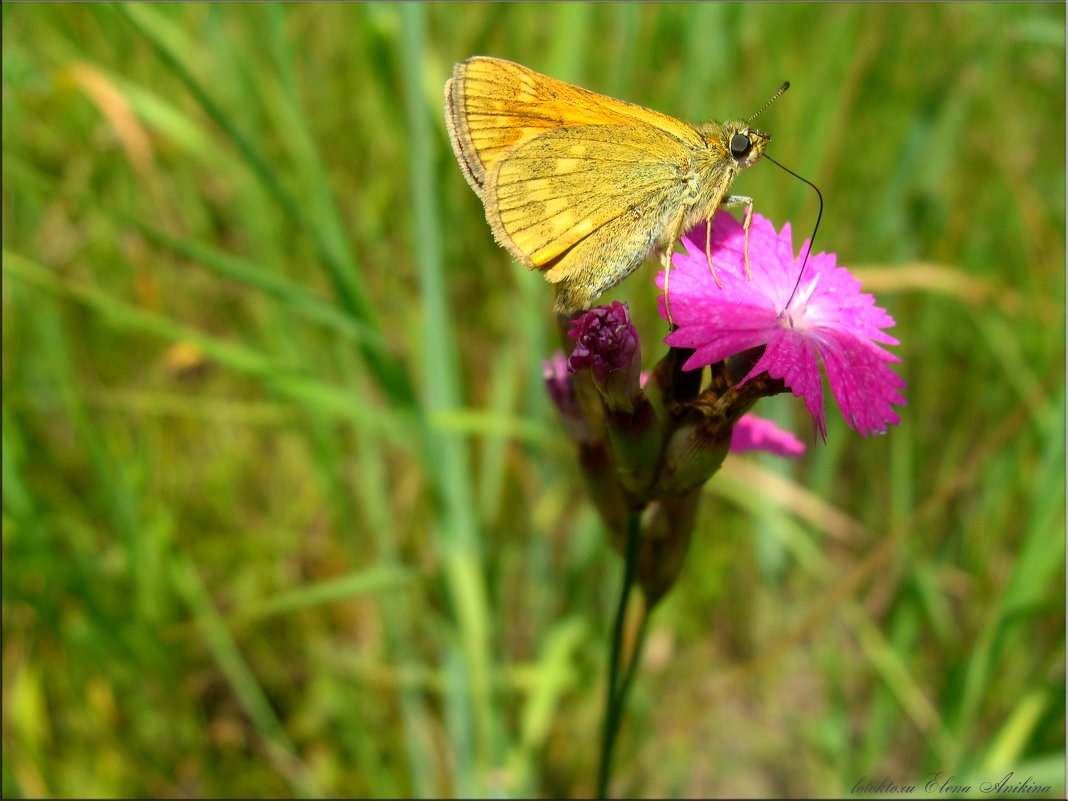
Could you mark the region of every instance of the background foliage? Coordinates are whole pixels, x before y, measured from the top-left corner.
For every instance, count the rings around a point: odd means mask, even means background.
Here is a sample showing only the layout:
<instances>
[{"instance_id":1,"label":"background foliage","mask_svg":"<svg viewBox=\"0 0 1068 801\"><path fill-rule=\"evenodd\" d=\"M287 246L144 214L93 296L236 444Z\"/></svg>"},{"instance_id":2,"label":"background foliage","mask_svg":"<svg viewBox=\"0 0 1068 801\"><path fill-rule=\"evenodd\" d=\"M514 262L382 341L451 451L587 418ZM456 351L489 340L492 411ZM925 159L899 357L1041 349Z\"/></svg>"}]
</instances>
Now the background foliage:
<instances>
[{"instance_id":1,"label":"background foliage","mask_svg":"<svg viewBox=\"0 0 1068 801\"><path fill-rule=\"evenodd\" d=\"M890 435L865 442L832 418L829 438L796 463L734 456L708 486L698 534L680 581L658 612L618 753L615 792L632 795L842 795L863 778L923 786L934 771L976 787L1010 773L1064 794L1064 475L1065 5L227 5L3 5L3 795L587 795L593 792L607 629L619 574L541 385L541 361L557 346L548 288L497 248L449 149L440 105L452 62L486 52L693 121L750 115L785 78L794 87L761 118L777 159L820 184L827 202L817 247L837 252L896 319L909 405ZM816 214L810 190L767 163L739 179L761 213L805 236ZM629 299L652 363L662 352L651 265L609 296ZM808 436L800 402L778 397L757 407Z\"/></svg>"}]
</instances>

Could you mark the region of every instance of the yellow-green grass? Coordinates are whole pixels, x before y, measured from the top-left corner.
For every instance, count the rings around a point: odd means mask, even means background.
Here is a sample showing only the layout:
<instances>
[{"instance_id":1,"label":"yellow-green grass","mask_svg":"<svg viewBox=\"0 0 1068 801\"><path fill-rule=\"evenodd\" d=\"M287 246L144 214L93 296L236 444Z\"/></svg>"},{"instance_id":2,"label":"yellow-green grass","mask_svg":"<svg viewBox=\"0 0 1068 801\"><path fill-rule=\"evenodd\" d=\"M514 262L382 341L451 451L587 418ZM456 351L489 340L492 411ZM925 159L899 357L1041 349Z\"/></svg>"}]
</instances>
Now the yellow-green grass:
<instances>
[{"instance_id":1,"label":"yellow-green grass","mask_svg":"<svg viewBox=\"0 0 1068 801\"><path fill-rule=\"evenodd\" d=\"M827 202L816 248L836 252L894 317L909 404L887 436L863 441L830 412L830 435L797 463L734 455L708 485L692 550L679 582L656 614L618 745L613 792L632 796L843 795L863 779L924 788L935 772L978 789L1010 773L1064 795L1064 522L1065 13L1063 4L772 5L3 5L3 792L5 796L588 795L594 792L607 637L621 566L584 494L580 474L541 385L541 362L558 344L548 287L498 249L447 144L441 90L455 60L487 53L692 121L749 116L784 79L793 88L761 117L775 158L820 185ZM737 181L761 213L807 237L817 213L810 189L764 163ZM606 297L629 300L650 366L664 353L651 263ZM756 407L809 439L811 421L788 395Z\"/></svg>"}]
</instances>

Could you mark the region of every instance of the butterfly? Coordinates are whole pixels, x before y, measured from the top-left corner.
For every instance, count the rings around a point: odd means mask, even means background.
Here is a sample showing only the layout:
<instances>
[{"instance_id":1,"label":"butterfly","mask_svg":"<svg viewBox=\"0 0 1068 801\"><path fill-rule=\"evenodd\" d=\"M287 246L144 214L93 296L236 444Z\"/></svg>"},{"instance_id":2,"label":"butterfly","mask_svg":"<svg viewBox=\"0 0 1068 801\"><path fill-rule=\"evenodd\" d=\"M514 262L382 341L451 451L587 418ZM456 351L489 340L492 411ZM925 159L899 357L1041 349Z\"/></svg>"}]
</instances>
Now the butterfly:
<instances>
[{"instance_id":1,"label":"butterfly","mask_svg":"<svg viewBox=\"0 0 1068 801\"><path fill-rule=\"evenodd\" d=\"M445 87L445 114L452 147L466 180L482 201L495 239L521 264L540 271L556 289L556 312L566 317L591 307L600 294L624 280L655 250L670 275L670 255L683 232L714 215L718 208L745 206L746 262L748 268L748 230L753 208L753 198L728 194L736 175L761 159L771 136L744 121L712 122L693 126L647 108L582 89L506 60L478 55L456 65ZM789 87L785 83L764 108Z\"/></svg>"}]
</instances>

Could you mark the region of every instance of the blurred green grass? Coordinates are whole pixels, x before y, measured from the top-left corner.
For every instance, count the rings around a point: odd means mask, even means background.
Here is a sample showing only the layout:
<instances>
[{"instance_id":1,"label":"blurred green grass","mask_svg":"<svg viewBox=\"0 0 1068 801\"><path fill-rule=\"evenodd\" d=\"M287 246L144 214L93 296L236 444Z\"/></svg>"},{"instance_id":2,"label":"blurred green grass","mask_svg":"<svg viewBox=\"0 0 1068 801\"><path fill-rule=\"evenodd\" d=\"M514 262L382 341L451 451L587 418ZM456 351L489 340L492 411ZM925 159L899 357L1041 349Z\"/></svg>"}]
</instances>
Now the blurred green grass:
<instances>
[{"instance_id":1,"label":"blurred green grass","mask_svg":"<svg viewBox=\"0 0 1068 801\"><path fill-rule=\"evenodd\" d=\"M864 776L923 785L938 770L977 787L1013 771L1064 796L1064 469L1065 13L1063 4L830 5L3 5L3 796L586 795L593 793L605 638L620 565L608 548L541 387L541 362L555 346L548 288L498 249L448 147L440 96L454 61L485 52L693 121L751 115L785 78L794 87L762 117L777 159L819 184L827 201L818 244L858 271L896 320L909 406L888 436L864 442L833 418L828 439L795 465L734 456L708 486L699 531L681 580L653 620L647 658L618 748L615 792L630 795L842 795ZM761 213L805 236L816 216L810 191L770 165L738 179ZM653 363L660 355L651 266L607 297L629 300ZM799 403L778 397L759 409L808 432Z\"/></svg>"}]
</instances>

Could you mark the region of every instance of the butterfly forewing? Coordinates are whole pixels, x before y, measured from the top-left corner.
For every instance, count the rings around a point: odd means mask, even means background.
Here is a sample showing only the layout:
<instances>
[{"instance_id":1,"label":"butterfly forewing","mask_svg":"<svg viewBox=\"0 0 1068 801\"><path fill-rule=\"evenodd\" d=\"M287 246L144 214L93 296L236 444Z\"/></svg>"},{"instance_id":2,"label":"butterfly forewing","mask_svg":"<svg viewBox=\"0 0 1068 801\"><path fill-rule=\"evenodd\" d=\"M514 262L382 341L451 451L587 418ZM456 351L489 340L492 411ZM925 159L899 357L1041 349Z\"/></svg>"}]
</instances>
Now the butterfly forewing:
<instances>
[{"instance_id":1,"label":"butterfly forewing","mask_svg":"<svg viewBox=\"0 0 1068 801\"><path fill-rule=\"evenodd\" d=\"M486 57L475 57L456 65L453 77L446 86L447 115L453 147L470 184L481 196L487 174L496 162L518 144L551 129L568 126L611 125L654 127L692 147L703 147L703 140L691 126L649 109L592 92L540 74L509 61Z\"/></svg>"}]
</instances>

